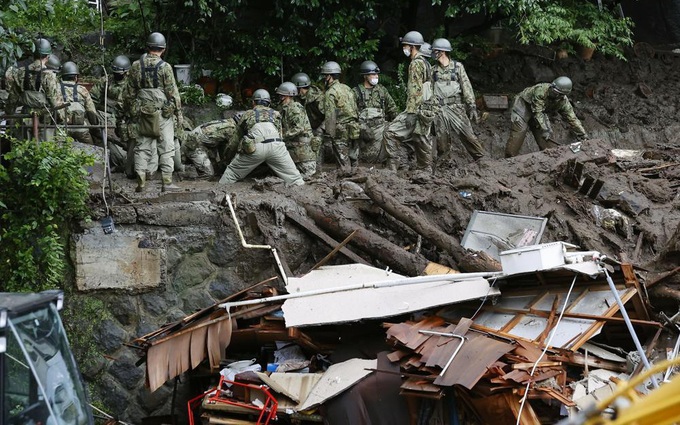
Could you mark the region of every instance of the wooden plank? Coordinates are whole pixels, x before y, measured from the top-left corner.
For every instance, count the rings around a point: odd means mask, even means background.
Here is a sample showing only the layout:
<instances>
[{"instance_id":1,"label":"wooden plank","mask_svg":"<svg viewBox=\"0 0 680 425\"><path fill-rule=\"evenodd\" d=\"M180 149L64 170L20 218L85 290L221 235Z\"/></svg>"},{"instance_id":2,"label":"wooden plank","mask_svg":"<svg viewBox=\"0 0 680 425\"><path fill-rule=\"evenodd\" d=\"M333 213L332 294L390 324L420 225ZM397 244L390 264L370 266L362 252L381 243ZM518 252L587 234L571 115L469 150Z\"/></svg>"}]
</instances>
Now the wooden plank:
<instances>
[{"instance_id":1,"label":"wooden plank","mask_svg":"<svg viewBox=\"0 0 680 425\"><path fill-rule=\"evenodd\" d=\"M625 263L620 265L623 273L626 287L634 287L636 291L636 296L632 298L633 306L639 318L646 320L650 319L649 313L646 307L645 301L642 297L643 293L641 289L641 286L635 274L633 266L627 263Z\"/></svg>"},{"instance_id":2,"label":"wooden plank","mask_svg":"<svg viewBox=\"0 0 680 425\"><path fill-rule=\"evenodd\" d=\"M337 247L340 243L331 237L322 230L311 220L293 211L286 211L286 217L314 236L315 236L330 247L333 248ZM371 264L344 246L338 251L354 262L366 265L371 265Z\"/></svg>"}]
</instances>

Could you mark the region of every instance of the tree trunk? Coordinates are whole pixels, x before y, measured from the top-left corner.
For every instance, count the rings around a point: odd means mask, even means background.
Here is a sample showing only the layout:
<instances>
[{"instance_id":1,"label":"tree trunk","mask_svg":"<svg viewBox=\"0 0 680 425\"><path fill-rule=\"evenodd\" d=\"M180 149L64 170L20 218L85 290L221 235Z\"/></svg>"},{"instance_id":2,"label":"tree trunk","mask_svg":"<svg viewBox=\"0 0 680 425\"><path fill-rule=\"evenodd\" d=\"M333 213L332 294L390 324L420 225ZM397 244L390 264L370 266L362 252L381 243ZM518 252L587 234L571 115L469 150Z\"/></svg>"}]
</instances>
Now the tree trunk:
<instances>
[{"instance_id":1,"label":"tree trunk","mask_svg":"<svg viewBox=\"0 0 680 425\"><path fill-rule=\"evenodd\" d=\"M456 239L447 234L387 193L370 177L365 180L365 192L373 201L390 214L403 222L427 239L437 247L451 254L460 268L467 272L501 271L500 263L483 252L474 252L465 250Z\"/></svg>"}]
</instances>

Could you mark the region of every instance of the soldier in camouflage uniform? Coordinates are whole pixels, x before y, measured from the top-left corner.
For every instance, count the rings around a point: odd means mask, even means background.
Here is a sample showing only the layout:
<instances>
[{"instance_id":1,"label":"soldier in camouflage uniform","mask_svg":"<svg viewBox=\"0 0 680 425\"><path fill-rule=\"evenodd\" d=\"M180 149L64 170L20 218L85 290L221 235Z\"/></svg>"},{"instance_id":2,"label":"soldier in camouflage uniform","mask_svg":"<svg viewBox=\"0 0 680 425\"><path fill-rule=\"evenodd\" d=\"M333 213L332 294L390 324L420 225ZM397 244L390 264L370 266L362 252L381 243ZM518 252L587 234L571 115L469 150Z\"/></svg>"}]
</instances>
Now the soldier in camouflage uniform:
<instances>
[{"instance_id":1,"label":"soldier in camouflage uniform","mask_svg":"<svg viewBox=\"0 0 680 425\"><path fill-rule=\"evenodd\" d=\"M505 158L517 156L524 142L527 130L531 130L540 150L560 146L554 141L552 129L548 116L549 113L559 113L567 122L571 128L572 134L579 140L587 139L587 135L580 121L575 114L567 95L572 91L572 82L567 76L557 77L552 83L541 83L524 89L515 99L511 115L512 128L505 150Z\"/></svg>"},{"instance_id":2,"label":"soldier in camouflage uniform","mask_svg":"<svg viewBox=\"0 0 680 425\"><path fill-rule=\"evenodd\" d=\"M122 96L126 81L126 77L131 65L130 60L124 55L115 57L111 64L112 73L105 79L100 79L93 87L90 92L92 99L99 114L101 123L106 122L108 127L115 129L115 133L107 136L111 166L116 171L125 171L128 176L134 176L134 139L131 135L131 129L123 107ZM92 132L94 139L100 138L100 131Z\"/></svg>"},{"instance_id":3,"label":"soldier in camouflage uniform","mask_svg":"<svg viewBox=\"0 0 680 425\"><path fill-rule=\"evenodd\" d=\"M208 179L214 176L215 170L213 163L220 163L227 158L224 158L229 147L234 145L236 140L237 128L236 115L234 117L211 121L200 125L187 133L181 147L183 156L195 166L199 178L204 179ZM218 94L217 101L218 106L223 107L222 98Z\"/></svg>"},{"instance_id":4,"label":"soldier in camouflage uniform","mask_svg":"<svg viewBox=\"0 0 680 425\"><path fill-rule=\"evenodd\" d=\"M278 112L270 108L271 98L268 92L263 89L257 89L253 95L253 109L245 112L239 122L237 136L239 140L239 149L237 154L230 163L219 181L221 185L234 183L243 179L259 165L265 163L272 169L274 173L288 183L294 185L304 185L304 181L292 160L281 137L281 118Z\"/></svg>"},{"instance_id":5,"label":"soldier in camouflage uniform","mask_svg":"<svg viewBox=\"0 0 680 425\"><path fill-rule=\"evenodd\" d=\"M45 72L47 63L52 50L50 42L42 38L35 40L34 58L33 62L22 67L14 66L8 68L5 74L6 86L8 90L8 97L4 110L8 114L15 114L17 107L22 107L22 113L29 113L36 112L42 117L41 121L45 124L55 124L49 113L46 113L46 108L60 108L64 105L59 90L58 80L54 72ZM59 122L64 122L66 114L64 109L58 109L54 114L54 118ZM48 130L40 135L43 140L50 138L54 135L54 130Z\"/></svg>"},{"instance_id":6,"label":"soldier in camouflage uniform","mask_svg":"<svg viewBox=\"0 0 680 425\"><path fill-rule=\"evenodd\" d=\"M424 43L422 35L416 31L409 31L401 40L403 53L411 60L408 73L406 109L395 118L386 128L383 141L387 158L386 165L388 169L395 171L400 167L406 166L402 145L409 142L414 149L417 163L416 168L427 171L431 171L432 165L432 146L431 125L434 118L434 112L427 104L431 96L431 66L426 57L418 50Z\"/></svg>"},{"instance_id":7,"label":"soldier in camouflage uniform","mask_svg":"<svg viewBox=\"0 0 680 425\"><path fill-rule=\"evenodd\" d=\"M338 80L341 73L341 68L335 61L328 61L323 66L321 72L325 77L326 90L323 104L324 120L324 134L331 144L336 161L341 174L346 175L352 174L358 165L360 128L359 127L357 105L351 88Z\"/></svg>"},{"instance_id":8,"label":"soldier in camouflage uniform","mask_svg":"<svg viewBox=\"0 0 680 425\"><path fill-rule=\"evenodd\" d=\"M175 190L180 188L173 183L175 145L174 136L175 118L181 126L183 118L180 96L171 65L161 59L166 47L165 37L159 33L151 33L147 40L148 53L132 64L123 96L124 105L133 117L137 117L137 138L134 150L135 154L135 171L138 183L136 191L140 192L144 190L148 172L154 172L150 167L151 158L157 155L162 177L162 191Z\"/></svg>"},{"instance_id":9,"label":"soldier in camouflage uniform","mask_svg":"<svg viewBox=\"0 0 680 425\"><path fill-rule=\"evenodd\" d=\"M323 139L322 135L323 131L322 126L324 119L324 115L322 109L322 105L324 97L324 92L316 86L312 85L310 77L305 73L297 73L291 77L291 82L295 84L298 89L300 102L304 107L308 117L312 131L311 147L317 158L317 169L319 169L323 163Z\"/></svg>"},{"instance_id":10,"label":"soldier in camouflage uniform","mask_svg":"<svg viewBox=\"0 0 680 425\"><path fill-rule=\"evenodd\" d=\"M89 125L99 125L99 116L91 97L87 89L78 83L79 70L76 64L69 61L62 66L62 71L61 80L59 83L61 95L64 103L69 103L66 121L67 134L75 140L87 144L94 144L90 132L88 128L78 128L76 126ZM69 124L77 128L69 128Z\"/></svg>"},{"instance_id":11,"label":"soldier in camouflage uniform","mask_svg":"<svg viewBox=\"0 0 680 425\"><path fill-rule=\"evenodd\" d=\"M293 161L303 177L310 177L316 173L316 155L311 148L312 129L304 107L293 98L298 95L298 90L293 82L284 82L277 88L276 93L281 96L282 136L287 149Z\"/></svg>"},{"instance_id":12,"label":"soldier in camouflage uniform","mask_svg":"<svg viewBox=\"0 0 680 425\"><path fill-rule=\"evenodd\" d=\"M450 58L451 44L447 39L441 38L433 41L432 46L432 54L437 61L432 78L434 101L439 106L435 118L434 124L437 146L437 150L433 152L442 155L450 151L452 136L460 136L463 146L475 161L482 158L486 153L479 141L472 128L471 121L478 122L479 119L473 90L463 64Z\"/></svg>"},{"instance_id":13,"label":"soldier in camouflage uniform","mask_svg":"<svg viewBox=\"0 0 680 425\"><path fill-rule=\"evenodd\" d=\"M359 120L361 132L360 139L360 159L366 162L373 163L385 160L381 155L383 138L386 124L394 119L398 113L396 104L386 88L378 82L380 70L376 63L372 61L364 61L360 67L360 72L363 77L363 82L352 89L353 90L359 113Z\"/></svg>"}]
</instances>

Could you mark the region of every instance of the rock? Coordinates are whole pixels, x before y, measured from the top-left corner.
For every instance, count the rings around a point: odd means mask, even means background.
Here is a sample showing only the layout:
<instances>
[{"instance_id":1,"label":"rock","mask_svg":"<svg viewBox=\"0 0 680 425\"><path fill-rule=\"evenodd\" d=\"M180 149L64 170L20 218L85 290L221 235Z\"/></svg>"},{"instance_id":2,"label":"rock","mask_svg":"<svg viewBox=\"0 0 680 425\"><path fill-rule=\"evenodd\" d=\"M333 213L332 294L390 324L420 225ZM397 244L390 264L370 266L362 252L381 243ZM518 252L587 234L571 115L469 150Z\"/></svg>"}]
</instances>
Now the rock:
<instances>
[{"instance_id":1,"label":"rock","mask_svg":"<svg viewBox=\"0 0 680 425\"><path fill-rule=\"evenodd\" d=\"M234 273L229 270L221 270L212 277L212 278L208 280L208 293L214 298L218 300L224 299L248 286L248 284L241 279Z\"/></svg>"},{"instance_id":2,"label":"rock","mask_svg":"<svg viewBox=\"0 0 680 425\"><path fill-rule=\"evenodd\" d=\"M139 311L137 305L137 298L129 295L111 295L106 303L109 311L118 322L125 326L135 323L139 316Z\"/></svg>"},{"instance_id":3,"label":"rock","mask_svg":"<svg viewBox=\"0 0 680 425\"><path fill-rule=\"evenodd\" d=\"M110 319L106 319L99 325L99 332L94 336L105 355L113 352L120 348L123 343L128 341L129 335L120 325L117 321Z\"/></svg>"},{"instance_id":4,"label":"rock","mask_svg":"<svg viewBox=\"0 0 680 425\"><path fill-rule=\"evenodd\" d=\"M162 407L172 396L173 390L174 380L170 380L166 385L164 385L154 392L144 391L139 392L137 399L140 406L145 410L150 413L155 411Z\"/></svg>"},{"instance_id":5,"label":"rock","mask_svg":"<svg viewBox=\"0 0 680 425\"><path fill-rule=\"evenodd\" d=\"M221 221L213 205L206 200L201 202L168 202L139 206L137 208L138 218L138 222L152 225L173 227L182 226L207 225L215 225Z\"/></svg>"},{"instance_id":6,"label":"rock","mask_svg":"<svg viewBox=\"0 0 680 425\"><path fill-rule=\"evenodd\" d=\"M183 310L189 314L200 310L215 304L216 300L210 296L210 294L203 288L191 288L180 295L183 302Z\"/></svg>"},{"instance_id":7,"label":"rock","mask_svg":"<svg viewBox=\"0 0 680 425\"><path fill-rule=\"evenodd\" d=\"M240 241L238 239L235 229L229 228L224 231L219 233L217 238L211 248L207 253L208 259L214 264L219 267L231 266L235 258L243 248Z\"/></svg>"},{"instance_id":8,"label":"rock","mask_svg":"<svg viewBox=\"0 0 680 425\"><path fill-rule=\"evenodd\" d=\"M98 395L102 402L112 414L120 418L130 405L130 401L131 395L111 376L103 376L96 388L99 388Z\"/></svg>"},{"instance_id":9,"label":"rock","mask_svg":"<svg viewBox=\"0 0 680 425\"><path fill-rule=\"evenodd\" d=\"M124 348L110 366L108 372L113 377L124 387L129 390L132 390L141 386L143 386L143 382L145 375L145 370L143 365L139 367L135 365L139 357L130 352L130 349Z\"/></svg>"},{"instance_id":10,"label":"rock","mask_svg":"<svg viewBox=\"0 0 680 425\"><path fill-rule=\"evenodd\" d=\"M177 268L172 281L172 287L176 292L180 292L187 288L201 284L206 279L214 272L215 266L210 262L204 253L194 254L195 255L186 256Z\"/></svg>"},{"instance_id":11,"label":"rock","mask_svg":"<svg viewBox=\"0 0 680 425\"><path fill-rule=\"evenodd\" d=\"M135 208L131 206L116 206L112 208L112 214L115 222L121 224L135 224L137 220L137 212Z\"/></svg>"}]
</instances>

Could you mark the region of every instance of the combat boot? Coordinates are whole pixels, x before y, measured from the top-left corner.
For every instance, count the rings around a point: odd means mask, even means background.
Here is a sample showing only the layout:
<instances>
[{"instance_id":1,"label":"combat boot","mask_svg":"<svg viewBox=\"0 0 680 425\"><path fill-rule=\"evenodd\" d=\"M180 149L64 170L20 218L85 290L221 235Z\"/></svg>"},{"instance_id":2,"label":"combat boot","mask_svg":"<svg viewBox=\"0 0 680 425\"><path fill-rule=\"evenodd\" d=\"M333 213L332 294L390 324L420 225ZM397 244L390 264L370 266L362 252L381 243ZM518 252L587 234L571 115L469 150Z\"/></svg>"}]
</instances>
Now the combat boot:
<instances>
[{"instance_id":1,"label":"combat boot","mask_svg":"<svg viewBox=\"0 0 680 425\"><path fill-rule=\"evenodd\" d=\"M146 182L146 173L142 172L144 173L137 173L137 186L135 190L137 192L143 192L145 188Z\"/></svg>"},{"instance_id":2,"label":"combat boot","mask_svg":"<svg viewBox=\"0 0 680 425\"><path fill-rule=\"evenodd\" d=\"M176 191L181 190L181 188L173 183L172 174L173 173L162 173L162 186L161 191L163 192L172 191Z\"/></svg>"}]
</instances>

